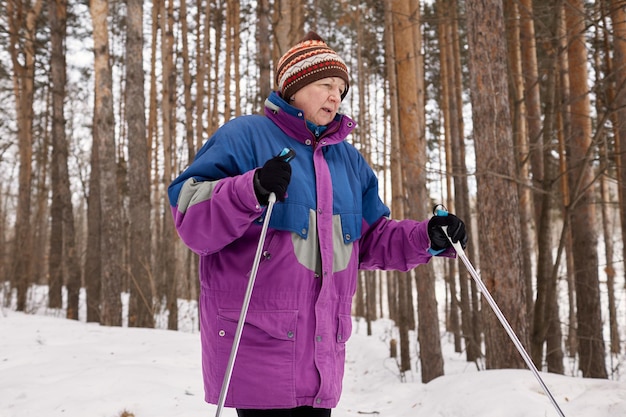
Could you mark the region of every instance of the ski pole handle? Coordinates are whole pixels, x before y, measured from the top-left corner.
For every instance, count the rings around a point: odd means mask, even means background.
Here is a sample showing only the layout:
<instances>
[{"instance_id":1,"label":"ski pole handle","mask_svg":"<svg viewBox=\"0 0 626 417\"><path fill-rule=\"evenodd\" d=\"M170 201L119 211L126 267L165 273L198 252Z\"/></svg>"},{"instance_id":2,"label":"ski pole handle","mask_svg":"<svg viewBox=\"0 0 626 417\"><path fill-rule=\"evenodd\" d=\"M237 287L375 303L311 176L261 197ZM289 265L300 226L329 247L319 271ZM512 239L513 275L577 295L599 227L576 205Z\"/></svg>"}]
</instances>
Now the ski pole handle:
<instances>
[{"instance_id":1,"label":"ski pole handle","mask_svg":"<svg viewBox=\"0 0 626 417\"><path fill-rule=\"evenodd\" d=\"M441 216L443 217L448 216L449 213L446 207L442 204L438 204L433 207L433 214L436 216Z\"/></svg>"},{"instance_id":2,"label":"ski pole handle","mask_svg":"<svg viewBox=\"0 0 626 417\"><path fill-rule=\"evenodd\" d=\"M285 147L277 156L282 157L283 161L287 162L291 162L296 155L295 151L291 148L289 148Z\"/></svg>"},{"instance_id":3,"label":"ski pole handle","mask_svg":"<svg viewBox=\"0 0 626 417\"><path fill-rule=\"evenodd\" d=\"M448 233L448 226L444 224L441 228L446 236L459 256L466 255L460 240L456 242L453 242L450 235ZM445 217L449 215L447 208L442 204L436 204L433 209L433 215L438 216Z\"/></svg>"},{"instance_id":4,"label":"ski pole handle","mask_svg":"<svg viewBox=\"0 0 626 417\"><path fill-rule=\"evenodd\" d=\"M285 162L290 162L294 159L296 155L295 151L291 148L284 147L281 151L277 156L283 158L281 159ZM274 192L271 192L268 198L268 203L275 203L277 198Z\"/></svg>"},{"instance_id":5,"label":"ski pole handle","mask_svg":"<svg viewBox=\"0 0 626 417\"><path fill-rule=\"evenodd\" d=\"M277 156L282 157L283 161L287 162L291 162L295 157L296 155L295 151L291 148L284 147L282 150ZM276 201L276 196L274 192L271 192L268 198L268 203L275 203Z\"/></svg>"}]
</instances>

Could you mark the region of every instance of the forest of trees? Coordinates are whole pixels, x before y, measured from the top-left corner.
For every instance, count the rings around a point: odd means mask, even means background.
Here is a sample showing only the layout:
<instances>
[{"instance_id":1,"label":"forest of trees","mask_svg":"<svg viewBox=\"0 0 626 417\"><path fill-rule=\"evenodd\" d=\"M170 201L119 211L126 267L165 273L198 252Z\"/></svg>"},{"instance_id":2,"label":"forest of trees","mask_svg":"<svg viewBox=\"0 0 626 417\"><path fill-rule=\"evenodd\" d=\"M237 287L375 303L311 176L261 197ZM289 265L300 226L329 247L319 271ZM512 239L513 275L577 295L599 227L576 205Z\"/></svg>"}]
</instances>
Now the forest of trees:
<instances>
[{"instance_id":1,"label":"forest of trees","mask_svg":"<svg viewBox=\"0 0 626 417\"><path fill-rule=\"evenodd\" d=\"M624 359L626 223L626 154L620 139L626 139L626 4L624 0L568 1L496 0L239 0L82 0L0 0L0 185L0 305L28 313L33 286L48 286L47 308L63 311L67 318L115 326L156 327L156 317L166 317L169 330L178 328L178 299L195 300L198 294L196 257L176 238L165 189L219 125L241 114L260 113L273 85L273 63L309 30L315 30L344 58L350 70L351 88L340 109L360 124L350 139L380 176L382 197L396 218L427 219L438 202L466 221L470 237L467 252L489 290L539 368L551 372L596 378L615 378ZM456 350L483 369L526 366L461 263L437 259L408 273L370 272L360 275L354 314L368 323L382 317L393 319L398 329L400 372L411 369L411 337L417 337L421 378L425 383L443 374L442 330L453 336ZM123 315L122 294L128 295L128 315Z\"/></svg>"}]
</instances>

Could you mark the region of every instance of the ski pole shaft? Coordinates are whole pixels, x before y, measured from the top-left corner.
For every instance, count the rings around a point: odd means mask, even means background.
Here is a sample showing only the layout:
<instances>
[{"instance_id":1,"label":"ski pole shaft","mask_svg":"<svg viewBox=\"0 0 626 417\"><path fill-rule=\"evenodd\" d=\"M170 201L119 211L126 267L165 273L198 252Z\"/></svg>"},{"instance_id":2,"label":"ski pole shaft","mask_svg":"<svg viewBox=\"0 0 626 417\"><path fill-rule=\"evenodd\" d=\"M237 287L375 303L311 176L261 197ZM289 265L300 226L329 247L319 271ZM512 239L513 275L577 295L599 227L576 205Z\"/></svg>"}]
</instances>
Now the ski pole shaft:
<instances>
[{"instance_id":1,"label":"ski pole shaft","mask_svg":"<svg viewBox=\"0 0 626 417\"><path fill-rule=\"evenodd\" d=\"M441 226L444 232L450 241L455 250L479 288L479 289L499 320L525 362L534 375L556 410L560 417L565 417L563 412L549 389L543 380L537 368L526 350L499 307L481 279L478 273L466 255L464 250L459 242L453 242L447 232L448 226Z\"/></svg>"},{"instance_id":2,"label":"ski pole shaft","mask_svg":"<svg viewBox=\"0 0 626 417\"><path fill-rule=\"evenodd\" d=\"M265 218L263 224L248 283L233 342L229 359L225 373L215 416L216 417L220 416L224 406L226 397L229 387L235 362L248 309L260 261L272 211L276 200L276 195L270 192Z\"/></svg>"}]
</instances>

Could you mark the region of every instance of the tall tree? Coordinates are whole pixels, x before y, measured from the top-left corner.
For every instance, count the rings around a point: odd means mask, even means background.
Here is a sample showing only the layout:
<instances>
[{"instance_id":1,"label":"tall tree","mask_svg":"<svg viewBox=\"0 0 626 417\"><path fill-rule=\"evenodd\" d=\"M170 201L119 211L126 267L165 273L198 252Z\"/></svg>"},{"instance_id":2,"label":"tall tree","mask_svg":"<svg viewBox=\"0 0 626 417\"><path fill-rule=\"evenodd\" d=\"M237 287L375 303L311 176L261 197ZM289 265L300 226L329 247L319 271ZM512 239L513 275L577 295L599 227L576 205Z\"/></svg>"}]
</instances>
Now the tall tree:
<instances>
[{"instance_id":1,"label":"tall tree","mask_svg":"<svg viewBox=\"0 0 626 417\"><path fill-rule=\"evenodd\" d=\"M406 186L406 194L408 211L405 215L415 218L427 218L429 202L426 191L426 155L425 124L421 114L424 110L423 69L419 67L419 60L416 52L421 48L415 45L421 39L415 39L411 17L417 17L419 22L420 9L410 0L391 0L392 25L397 82L399 86L410 86L414 88L398 88L398 97L401 161L404 182ZM416 271L418 287L418 339L420 346L420 359L422 367L422 381L427 382L443 374L443 359L441 349L435 289L434 274L431 264L421 266Z\"/></svg>"},{"instance_id":2,"label":"tall tree","mask_svg":"<svg viewBox=\"0 0 626 417\"><path fill-rule=\"evenodd\" d=\"M612 216L612 196L613 192L610 177L613 170L612 157L610 147L611 139L609 135L609 130L604 128L605 123L610 119L612 123L619 124L614 117L616 113L607 111L610 102L614 96L614 90L610 82L604 82L605 74L612 74L612 62L608 39L608 14L605 10L608 2L598 2L594 8L600 17L599 26L602 30L596 30L594 36L594 44L598 46L593 49L593 66L604 71L596 71L595 81L600 86L604 86L602 93L597 95L595 104L598 120L598 141L600 162L599 171L599 185L602 226L603 230L603 241L605 248L605 266L608 307L610 352L614 354L620 354L620 343L617 316L615 290L614 290L616 271L614 266L615 238L613 231L615 226Z\"/></svg>"},{"instance_id":3,"label":"tall tree","mask_svg":"<svg viewBox=\"0 0 626 417\"><path fill-rule=\"evenodd\" d=\"M487 287L522 342L528 346L528 324L525 306L525 289L521 255L520 230L519 210L519 197L517 191L514 152L507 80L506 50L502 2L498 0L467 0L467 13L472 116L476 150L477 182L477 199L481 202L478 220L479 246L484 253L499 253L498 257L488 256L481 258L481 273ZM523 367L524 363L506 334L489 310L484 316L485 326L486 364L488 368Z\"/></svg>"},{"instance_id":4,"label":"tall tree","mask_svg":"<svg viewBox=\"0 0 626 417\"><path fill-rule=\"evenodd\" d=\"M9 1L6 5L6 10L9 26L9 49L13 70L13 85L17 117L19 164L18 195L13 254L12 279L17 292L17 311L24 311L26 307L26 293L33 278L31 257L33 240L31 222L32 160L34 110L33 110L36 52L35 44L38 25L38 19L42 9L43 1L38 0L33 4L26 2Z\"/></svg>"},{"instance_id":5,"label":"tall tree","mask_svg":"<svg viewBox=\"0 0 626 417\"><path fill-rule=\"evenodd\" d=\"M196 43L197 47L196 56L196 69L195 84L196 88L195 101L195 111L196 117L195 124L195 148L199 150L204 140L204 112L206 107L205 102L207 84L206 79L208 72L208 66L207 59L209 52L209 34L208 13L205 13L202 6L202 0L197 0L196 21Z\"/></svg>"},{"instance_id":6,"label":"tall tree","mask_svg":"<svg viewBox=\"0 0 626 417\"><path fill-rule=\"evenodd\" d=\"M565 11L568 45L568 57L570 84L571 134L567 144L567 152L569 172L568 179L573 200L568 210L571 225L573 260L575 269L578 345L580 358L579 367L585 377L606 378L605 347L602 332L603 324L601 315L596 226L594 199L593 175L591 163L592 145L592 129L590 113L590 101L588 85L587 52L585 41L585 20L584 5L581 0L575 0L565 3Z\"/></svg>"},{"instance_id":7,"label":"tall tree","mask_svg":"<svg viewBox=\"0 0 626 417\"><path fill-rule=\"evenodd\" d=\"M397 64L395 57L395 44L397 40L394 36L393 27L394 21L390 3L388 4L386 32L387 43L389 47L387 61L390 67L389 88L393 91L390 95L391 131L391 164L390 168L392 177L398 179L402 178L402 153L400 137L400 128L396 70ZM392 271L388 276L396 290L393 292L395 309L393 318L398 328L400 347L400 356L399 369L402 374L411 369L409 330L409 314L414 314L404 296L411 287L409 274ZM392 199L391 212L392 218L400 219L405 217L406 205L405 191L403 181L396 180L391 182L391 189Z\"/></svg>"},{"instance_id":8,"label":"tall tree","mask_svg":"<svg viewBox=\"0 0 626 417\"><path fill-rule=\"evenodd\" d=\"M258 48L257 64L259 69L259 94L258 103L262 104L269 95L273 85L271 74L271 57L270 42L267 41L270 39L270 9L269 0L259 0L257 3L257 28L256 37Z\"/></svg>"},{"instance_id":9,"label":"tall tree","mask_svg":"<svg viewBox=\"0 0 626 417\"><path fill-rule=\"evenodd\" d=\"M620 151L624 148L623 141L626 136L626 83L626 10L613 0L609 0L602 3L607 3L610 11L609 15L613 31L612 44L613 55L612 60L608 52L611 48L608 33L605 37L607 69L609 77L614 78L614 82L609 87L607 102L609 117L613 125L614 148L616 154L615 163L617 172L619 209L622 236L626 236L626 173L624 169L626 165L626 155ZM620 348L618 329L611 324L611 351L619 354ZM623 245L622 254L626 254L626 245ZM610 314L613 314L610 306Z\"/></svg>"},{"instance_id":10,"label":"tall tree","mask_svg":"<svg viewBox=\"0 0 626 417\"><path fill-rule=\"evenodd\" d=\"M441 16L439 28L442 85L443 116L448 142L445 147L446 151L446 169L452 174L454 190L449 196L448 208L456 213L460 218L471 219L471 214L468 175L464 137L463 104L462 94L463 86L461 63L461 51L459 35L460 28L458 22L458 3L453 1L439 1L438 10ZM476 287L465 268L459 268L458 285L460 292L462 326L466 347L466 356L468 361L476 361L481 355L480 347L479 302ZM467 253L470 259L478 259L478 252L473 244L468 246ZM466 227L468 232L468 236L472 236L472 222L467 222Z\"/></svg>"},{"instance_id":11,"label":"tall tree","mask_svg":"<svg viewBox=\"0 0 626 417\"><path fill-rule=\"evenodd\" d=\"M389 132L390 152L390 169L392 178L402 178L401 154L400 145L399 111L397 103L398 88L394 50L393 21L390 2L385 2L385 30L384 34L385 42L385 58L388 77L387 84L388 92L387 97L389 108L389 121L391 128ZM386 181L382 188L385 190L391 188L391 203L392 216L395 216L397 212L401 214L404 213L405 198L402 189L403 181L391 181L391 187L386 185ZM397 320L399 315L398 312L397 281L395 273L389 273L387 281L387 295L388 311L390 319ZM385 173L385 180L387 180L386 171ZM394 343L397 342L394 338Z\"/></svg>"},{"instance_id":12,"label":"tall tree","mask_svg":"<svg viewBox=\"0 0 626 417\"><path fill-rule=\"evenodd\" d=\"M452 123L452 114L456 115L456 104L451 98L452 81L450 76L451 56L453 51L451 37L448 29L452 27L448 5L452 3L438 0L435 6L439 19L437 19L437 30L439 50L440 103L443 134L443 144L438 144L440 154L446 156L441 158L440 164L443 170L451 170L451 158L450 145L453 126L459 126ZM462 345L462 333L471 334L465 330L461 331L461 323L467 324L467 320L461 322L464 307L463 300L468 301L466 280L457 289L456 280L456 268L452 265L447 265L445 278L447 291L445 295L450 294L449 300L446 296L446 330L453 334L454 340L455 352L460 353L464 350ZM452 192L452 180L451 175L442 180L445 184L447 200L445 204L451 211L457 213L453 205ZM467 338L467 347L465 351L468 356L471 349L471 338ZM461 302L457 295L460 291Z\"/></svg>"},{"instance_id":13,"label":"tall tree","mask_svg":"<svg viewBox=\"0 0 626 417\"><path fill-rule=\"evenodd\" d=\"M89 189L87 197L87 240L86 244L84 269L87 315L86 322L100 322L101 318L102 284L102 265L101 248L102 244L101 239L101 232L102 226L101 222L100 179L100 160L99 156L97 131L95 129L92 139L90 162L91 172L88 185Z\"/></svg>"},{"instance_id":14,"label":"tall tree","mask_svg":"<svg viewBox=\"0 0 626 417\"><path fill-rule=\"evenodd\" d=\"M192 94L192 82L191 67L189 49L189 25L187 19L187 7L186 2L181 2L180 7L180 14L181 31L180 35L182 46L181 57L183 64L182 68L184 109L185 118L184 123L185 131L184 135L188 154L188 160L191 161L195 155L194 126L194 122L193 118L194 114Z\"/></svg>"},{"instance_id":15,"label":"tall tree","mask_svg":"<svg viewBox=\"0 0 626 417\"><path fill-rule=\"evenodd\" d=\"M52 202L50 212L50 220L51 224L49 265L50 281L63 282L63 276L67 276L66 285L68 298L66 314L68 318L77 320L79 307L79 293L81 285L81 272L76 244L74 216L71 198L68 164L68 145L65 130L66 123L64 113L64 107L66 80L65 44L67 20L67 0L62 0L50 1L48 15L51 32L51 66L52 92L52 157L51 170ZM61 308L60 304L53 307ZM50 303L54 298L50 297Z\"/></svg>"},{"instance_id":16,"label":"tall tree","mask_svg":"<svg viewBox=\"0 0 626 417\"><path fill-rule=\"evenodd\" d=\"M620 215L622 237L626 237L626 152L623 151L626 147L626 104L626 10L624 9L622 0L608 0L611 13L610 14L613 31L612 41L614 54L613 59L612 72L610 75L614 80L614 89L613 100L609 105L612 112L615 112L611 120L618 121L614 126L614 133L616 148L616 161L618 169L618 193L620 201L619 207ZM626 245L622 245L622 257L626 260Z\"/></svg>"},{"instance_id":17,"label":"tall tree","mask_svg":"<svg viewBox=\"0 0 626 417\"><path fill-rule=\"evenodd\" d=\"M176 77L176 70L174 64L174 0L162 0L160 21L161 27L161 55L163 71L163 77L162 84L163 88L162 109L163 139L163 161L164 167L162 180L164 188L173 180L174 164L175 129ZM173 330L178 329L177 276L175 272L174 245L175 239L171 213L168 206L163 206L161 213L162 233L159 251L160 255L160 260L159 270L162 274L161 281L164 285L165 293L159 296L165 295L168 318L168 329Z\"/></svg>"},{"instance_id":18,"label":"tall tree","mask_svg":"<svg viewBox=\"0 0 626 417\"><path fill-rule=\"evenodd\" d=\"M557 47L552 47L547 55L546 64L550 69L545 86L543 129L542 134L541 103L533 9L533 3L528 0L523 0L519 8L520 18L520 39L522 71L524 79L524 101L526 108L526 122L528 126L529 148L528 158L530 162L534 189L542 191L534 194L534 215L537 226L536 297L532 312L531 355L536 366L541 367L545 350L550 372L563 373L562 361L561 332L551 333L550 329L560 329L557 301L557 276L553 261L552 240L554 227L553 211L556 177L553 167L552 154L555 150L551 141L554 132L555 118L554 102L556 83ZM561 9L555 9L553 21L558 22ZM550 346L555 337L559 339L556 346ZM546 340L550 345L547 350L544 346ZM529 306L533 306L532 301L527 301ZM527 297L532 297L532 293L527 293ZM546 46L553 45L546 42Z\"/></svg>"},{"instance_id":19,"label":"tall tree","mask_svg":"<svg viewBox=\"0 0 626 417\"><path fill-rule=\"evenodd\" d=\"M532 232L534 228L534 215L533 198L530 185L530 160L529 155L530 151L524 94L522 66L521 35L521 23L518 0L506 0L503 2L505 17L505 28L507 39L507 44L509 76L509 93L513 136L513 140L516 151L516 157L519 199L520 203L519 209L520 223L521 227L520 232L522 247L522 256L527 298L526 303L528 318L532 317L533 294L533 279L532 268L534 249Z\"/></svg>"},{"instance_id":20,"label":"tall tree","mask_svg":"<svg viewBox=\"0 0 626 417\"><path fill-rule=\"evenodd\" d=\"M99 162L99 190L101 210L101 242L100 255L102 259L101 278L102 291L101 306L101 324L119 327L122 323L121 289L122 290L121 256L119 199L117 181L116 155L112 84L112 73L109 54L108 5L108 0L90 0L90 11L93 24L94 52L94 91L95 95L94 124L94 135L97 139Z\"/></svg>"},{"instance_id":21,"label":"tall tree","mask_svg":"<svg viewBox=\"0 0 626 417\"><path fill-rule=\"evenodd\" d=\"M154 289L155 285L151 268L150 250L151 244L151 216L149 155L146 131L145 97L143 59L143 0L127 0L126 75L126 120L128 139L128 149L129 161L128 166L130 238L130 289L128 325L139 327L154 327Z\"/></svg>"},{"instance_id":22,"label":"tall tree","mask_svg":"<svg viewBox=\"0 0 626 417\"><path fill-rule=\"evenodd\" d=\"M563 373L563 350L560 346L562 337L560 327L557 301L558 295L557 289L558 267L561 257L559 252L554 263L552 255L554 222L552 214L557 173L552 154L557 150L555 141L551 140L555 132L556 120L555 100L557 87L557 67L559 60L557 52L558 41L553 41L550 45L550 52L547 59L549 71L545 86L543 130L543 138L530 140L534 143L543 143L543 148L531 147L531 166L534 161L542 161L543 167L532 166L533 182L542 192L536 195L535 202L538 207L535 211L538 228L537 237L536 296L532 318L533 325L531 331L531 355L536 366L541 369L543 363L543 356L545 350L549 372ZM559 7L553 18L553 28L561 19L563 7ZM539 99L537 91L533 93L534 87L526 85L527 94ZM536 125L536 120L529 118L529 129ZM525 82L537 82L535 77L526 77ZM530 108L535 106L534 100L527 99ZM530 112L536 115L540 114L537 108ZM534 155L541 152L542 156ZM537 68L530 68L531 72ZM526 43L521 43L527 47Z\"/></svg>"},{"instance_id":23,"label":"tall tree","mask_svg":"<svg viewBox=\"0 0 626 417\"><path fill-rule=\"evenodd\" d=\"M537 190L541 188L543 177L543 147L541 107L540 86L534 18L533 4L532 0L520 0L519 14L520 22L520 39L522 74L524 81L524 95L526 122L528 127L529 149L529 158L531 167L533 184ZM535 209L535 219L539 218L540 204L539 199L534 199Z\"/></svg>"}]
</instances>

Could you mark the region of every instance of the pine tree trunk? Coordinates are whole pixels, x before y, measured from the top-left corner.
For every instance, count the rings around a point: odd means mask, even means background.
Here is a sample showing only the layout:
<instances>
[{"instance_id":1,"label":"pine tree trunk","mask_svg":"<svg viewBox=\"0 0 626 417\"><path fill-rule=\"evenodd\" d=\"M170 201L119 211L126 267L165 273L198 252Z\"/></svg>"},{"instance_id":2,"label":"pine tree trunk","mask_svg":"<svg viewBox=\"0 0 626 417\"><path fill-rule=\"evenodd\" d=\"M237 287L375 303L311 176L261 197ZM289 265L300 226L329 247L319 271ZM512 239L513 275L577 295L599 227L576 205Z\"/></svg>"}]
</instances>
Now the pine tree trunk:
<instances>
[{"instance_id":1,"label":"pine tree trunk","mask_svg":"<svg viewBox=\"0 0 626 417\"><path fill-rule=\"evenodd\" d=\"M19 170L18 179L18 193L15 226L15 237L12 258L13 262L11 275L14 287L17 291L17 311L25 311L26 307L27 291L33 279L32 273L33 269L31 259L33 239L30 217L31 213L32 172L34 78L35 70L35 42L38 18L42 8L43 2L39 0L28 9L20 2L8 2L6 11L9 24L9 34L10 38L9 47L13 70L13 80L17 119L18 137Z\"/></svg>"},{"instance_id":2,"label":"pine tree trunk","mask_svg":"<svg viewBox=\"0 0 626 417\"><path fill-rule=\"evenodd\" d=\"M444 18L440 26L440 32L446 45L442 49L442 68L445 68L445 79L441 80L447 88L444 92L447 111L443 114L446 119L446 133L450 143L446 147L447 171L453 175L454 194L454 204L448 203L448 208L461 218L466 219L471 219L471 210L469 200L468 170L466 165L464 135L464 126L462 112L463 103L462 98L461 60L459 43L457 18L458 14L457 6L448 2L442 2L441 9ZM479 303L476 287L469 274L465 268L458 268L458 283L460 294L462 331L465 338L467 361L474 361L481 357L479 311ZM474 245L470 244L467 249L468 256L473 260L479 259ZM469 237L473 235L471 222L467 221L466 226ZM452 195L448 197L452 202Z\"/></svg>"},{"instance_id":3,"label":"pine tree trunk","mask_svg":"<svg viewBox=\"0 0 626 417\"><path fill-rule=\"evenodd\" d=\"M143 62L143 0L127 0L128 9L126 47L126 122L127 126L129 163L128 167L130 239L129 257L130 261L130 287L128 325L138 327L154 327L154 309L155 285L151 265L151 228L150 215L151 211L149 158L146 135L145 96Z\"/></svg>"},{"instance_id":4,"label":"pine tree trunk","mask_svg":"<svg viewBox=\"0 0 626 417\"><path fill-rule=\"evenodd\" d=\"M612 72L611 76L615 78L615 90L613 102L608 105L615 113L612 119L614 123L613 131L615 140L616 163L618 167L618 184L619 206L622 240L626 240L626 152L623 152L626 148L626 106L626 62L626 11L623 6L623 0L609 0L610 13L613 32L613 59ZM622 245L622 259L626 259L626 245Z\"/></svg>"},{"instance_id":5,"label":"pine tree trunk","mask_svg":"<svg viewBox=\"0 0 626 417\"><path fill-rule=\"evenodd\" d=\"M304 35L304 2L297 0L283 0L274 2L274 9L272 25L274 30L273 62L277 62L280 58L287 50L298 42Z\"/></svg>"},{"instance_id":6,"label":"pine tree trunk","mask_svg":"<svg viewBox=\"0 0 626 417\"><path fill-rule=\"evenodd\" d=\"M498 253L498 256L488 256L481 259L481 273L487 287L523 344L528 345L528 326L526 309L518 306L524 306L526 301L520 242L519 199L516 182L515 161L509 105L507 79L506 51L502 3L496 0L467 0L468 39L470 62L470 84L476 153L477 177L477 198L481 203L481 211L478 217L480 251L490 254ZM484 313L485 323L486 365L491 369L510 367L515 368L525 367L523 361L500 324L490 310Z\"/></svg>"},{"instance_id":7,"label":"pine tree trunk","mask_svg":"<svg viewBox=\"0 0 626 417\"><path fill-rule=\"evenodd\" d=\"M621 353L616 298L614 286L616 274L614 257L615 251L615 237L614 232L617 228L613 219L613 190L611 185L612 165L612 157L609 145L611 141L608 130L601 129L598 143L600 162L599 170L602 229L603 229L603 239L605 250L605 268L607 292L609 327L609 341L610 353L615 354ZM597 45L603 45L593 50L594 68L601 68L604 64L608 73L612 73L612 63L610 49L608 42L608 34L603 31L596 31L594 40ZM598 120L610 120L617 125L614 114L606 112L614 98L614 89L609 85L606 89L604 94L598 96L595 104ZM603 13L603 6L607 5L601 2L595 5L595 9L602 18L603 24L607 26L607 16ZM600 83L602 82L597 76L596 81Z\"/></svg>"},{"instance_id":8,"label":"pine tree trunk","mask_svg":"<svg viewBox=\"0 0 626 417\"><path fill-rule=\"evenodd\" d=\"M231 119L233 115L231 100L233 99L233 95L231 89L233 78L232 70L233 50L232 21L232 6L235 0L226 0L226 6L224 24L225 28L224 32L225 36L225 47L224 51L225 57L224 65L221 69L221 74L223 77L223 85L222 94L224 105L224 121L227 121Z\"/></svg>"},{"instance_id":9,"label":"pine tree trunk","mask_svg":"<svg viewBox=\"0 0 626 417\"><path fill-rule=\"evenodd\" d=\"M392 0L391 5L394 51L398 86L398 99L401 164L407 199L405 215L417 219L425 219L428 211L426 207L429 203L426 191L426 150L424 121L421 115L424 110L423 69L418 67L419 60L415 51L421 49L414 44L421 41L414 38L413 27L414 23L410 16L416 17L419 23L420 9L412 9L412 0ZM418 339L420 346L420 357L423 383L443 375L443 366L434 280L434 272L430 263L419 267L416 271L418 278Z\"/></svg>"},{"instance_id":10,"label":"pine tree trunk","mask_svg":"<svg viewBox=\"0 0 626 417\"><path fill-rule=\"evenodd\" d=\"M122 288L121 253L120 249L122 244L119 240L121 229L117 183L116 155L112 87L112 75L109 58L108 33L108 2L104 0L91 0L90 8L93 25L94 51L95 104L94 115L94 135L98 137L98 142L101 218L101 246L100 251L102 270L101 324L112 326L122 326L122 316L121 293Z\"/></svg>"},{"instance_id":11,"label":"pine tree trunk","mask_svg":"<svg viewBox=\"0 0 626 417\"><path fill-rule=\"evenodd\" d=\"M365 289L365 303L366 309L365 314L367 323L368 335L372 335L372 328L371 324L378 319L377 308L377 304L376 302L378 290L377 289L377 280L376 271L364 271Z\"/></svg>"},{"instance_id":12,"label":"pine tree trunk","mask_svg":"<svg viewBox=\"0 0 626 417\"><path fill-rule=\"evenodd\" d=\"M209 34L208 13L203 12L202 4L202 0L197 0L196 21L196 44L199 48L196 52L196 69L195 84L196 88L195 105L196 122L195 129L195 149L199 149L204 141L204 112L207 107L205 101L207 94L207 74L208 70L207 57L209 54Z\"/></svg>"},{"instance_id":13,"label":"pine tree trunk","mask_svg":"<svg viewBox=\"0 0 626 417\"><path fill-rule=\"evenodd\" d=\"M66 286L68 296L66 314L67 318L77 320L79 309L79 295L81 284L81 273L77 248L75 226L71 196L68 165L68 156L69 152L65 129L64 105L66 80L66 68L64 48L66 34L67 2L63 0L51 1L48 16L50 21L52 50L51 55L52 101L53 114L52 129L52 146L51 183L52 187L51 226L50 245L50 256L49 261L51 282L63 283L63 276L67 275ZM56 308L62 307L58 304Z\"/></svg>"},{"instance_id":14,"label":"pine tree trunk","mask_svg":"<svg viewBox=\"0 0 626 417\"><path fill-rule=\"evenodd\" d=\"M163 186L167 187L173 179L174 165L175 118L176 70L174 64L174 40L173 35L174 17L173 0L167 0L167 8L162 9L161 21L162 41L163 89L162 111L163 123L163 162L164 166L163 177ZM175 271L174 243L175 239L171 213L167 205L161 213L162 231L160 246L160 270L162 274L161 280L164 285L164 294L159 295L165 297L168 314L168 330L178 330L178 313L177 296L178 280Z\"/></svg>"},{"instance_id":15,"label":"pine tree trunk","mask_svg":"<svg viewBox=\"0 0 626 417\"><path fill-rule=\"evenodd\" d=\"M184 123L184 136L187 147L187 158L190 163L195 156L196 148L194 137L194 122L193 118L194 110L194 103L192 97L192 79L190 66L189 43L189 31L187 19L187 9L186 2L180 2L180 13L181 31L180 35L182 46L181 56L183 63L182 73L183 85Z\"/></svg>"},{"instance_id":16,"label":"pine tree trunk","mask_svg":"<svg viewBox=\"0 0 626 417\"><path fill-rule=\"evenodd\" d=\"M270 9L269 0L257 0L257 35L256 39L259 50L258 51L259 83L259 96L258 100L260 112L262 110L265 99L269 96L274 84L271 75L271 59L270 42L267 41L270 39Z\"/></svg>"},{"instance_id":17,"label":"pine tree trunk","mask_svg":"<svg viewBox=\"0 0 626 417\"><path fill-rule=\"evenodd\" d=\"M89 193L87 197L87 239L84 270L85 272L85 281L87 316L87 322L101 322L102 276L101 239L101 230L100 175L100 159L98 155L99 141L95 131L92 140L90 165L91 169L91 174L89 180Z\"/></svg>"},{"instance_id":18,"label":"pine tree trunk","mask_svg":"<svg viewBox=\"0 0 626 417\"><path fill-rule=\"evenodd\" d=\"M526 108L524 101L524 87L523 82L520 31L519 7L516 0L507 0L503 2L505 15L509 17L505 22L506 30L510 85L510 103L513 131L513 139L517 155L516 161L517 165L518 190L520 203L519 212L521 227L520 231L522 247L523 266L527 298L525 304L529 320L532 320L533 291L532 256L534 252L533 238L534 222L534 215L533 198L530 185L530 160L529 156L530 150L527 125Z\"/></svg>"},{"instance_id":19,"label":"pine tree trunk","mask_svg":"<svg viewBox=\"0 0 626 417\"><path fill-rule=\"evenodd\" d=\"M605 347L602 332L602 323L599 286L596 224L594 200L593 175L591 167L591 134L590 101L587 83L588 78L585 36L584 6L581 0L576 0L565 5L565 13L568 36L568 54L570 81L571 113L571 137L568 141L567 153L569 172L568 179L572 193L572 206L568 211L571 223L573 258L575 272L578 337L578 346L580 358L579 367L585 377L606 378Z\"/></svg>"},{"instance_id":20,"label":"pine tree trunk","mask_svg":"<svg viewBox=\"0 0 626 417\"><path fill-rule=\"evenodd\" d=\"M53 1L49 4L48 20L50 27L51 51L50 66L52 98L52 154L50 170L51 199L50 212L50 244L48 260L49 272L48 308L62 309L63 264L64 248L63 205L61 198L61 157L63 142L65 142L65 121L63 111L63 107L65 83L65 58L63 50L65 31L65 5L61 2Z\"/></svg>"}]
</instances>

